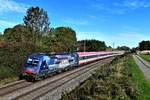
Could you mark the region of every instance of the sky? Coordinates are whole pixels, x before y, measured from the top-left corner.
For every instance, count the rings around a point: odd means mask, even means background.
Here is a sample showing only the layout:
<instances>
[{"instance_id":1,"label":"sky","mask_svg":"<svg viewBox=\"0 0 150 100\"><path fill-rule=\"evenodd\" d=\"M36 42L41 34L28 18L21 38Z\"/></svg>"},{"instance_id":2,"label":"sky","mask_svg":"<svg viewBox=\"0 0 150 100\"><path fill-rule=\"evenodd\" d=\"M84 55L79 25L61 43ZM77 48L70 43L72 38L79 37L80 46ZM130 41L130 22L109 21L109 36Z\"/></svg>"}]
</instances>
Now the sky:
<instances>
[{"instance_id":1,"label":"sky","mask_svg":"<svg viewBox=\"0 0 150 100\"><path fill-rule=\"evenodd\" d=\"M23 18L26 14L26 10L30 7L34 7L38 6L46 11L47 11L49 18L50 24L51 22L50 27L59 27L61 26L70 27L76 31L78 40L87 39L96 39L101 41L105 41L106 45L109 46L113 46L113 42L116 48L118 46L123 46L125 45L131 47L137 47L139 42L143 40L150 40L150 0L0 0L0 32L2 32L3 33L6 28L11 28L14 26L18 24L22 24L23 22Z\"/></svg>"}]
</instances>

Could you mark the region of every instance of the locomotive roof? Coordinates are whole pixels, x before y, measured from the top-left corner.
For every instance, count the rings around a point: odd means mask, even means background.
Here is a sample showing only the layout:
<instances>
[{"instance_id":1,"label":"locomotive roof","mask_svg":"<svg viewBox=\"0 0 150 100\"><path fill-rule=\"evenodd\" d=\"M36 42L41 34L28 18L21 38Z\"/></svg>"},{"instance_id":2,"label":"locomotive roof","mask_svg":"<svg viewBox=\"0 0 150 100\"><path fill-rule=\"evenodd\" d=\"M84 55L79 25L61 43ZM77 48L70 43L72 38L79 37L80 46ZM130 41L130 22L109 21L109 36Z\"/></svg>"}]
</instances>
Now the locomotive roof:
<instances>
[{"instance_id":1,"label":"locomotive roof","mask_svg":"<svg viewBox=\"0 0 150 100\"><path fill-rule=\"evenodd\" d=\"M30 58L41 59L45 56L47 56L47 55L39 53L40 54L33 54L29 55Z\"/></svg>"},{"instance_id":2,"label":"locomotive roof","mask_svg":"<svg viewBox=\"0 0 150 100\"><path fill-rule=\"evenodd\" d=\"M88 56L96 55L109 54L113 52L109 51L100 51L98 52L77 52L79 56L79 57Z\"/></svg>"}]
</instances>

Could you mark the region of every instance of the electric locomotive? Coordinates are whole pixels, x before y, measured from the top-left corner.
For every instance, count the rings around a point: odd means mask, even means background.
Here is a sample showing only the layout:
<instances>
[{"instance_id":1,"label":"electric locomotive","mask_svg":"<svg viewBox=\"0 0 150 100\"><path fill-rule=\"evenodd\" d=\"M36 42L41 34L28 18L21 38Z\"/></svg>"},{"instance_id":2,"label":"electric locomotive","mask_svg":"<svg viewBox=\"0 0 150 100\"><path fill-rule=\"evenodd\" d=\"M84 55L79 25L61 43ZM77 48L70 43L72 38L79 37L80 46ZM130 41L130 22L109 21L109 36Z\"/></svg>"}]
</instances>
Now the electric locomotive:
<instances>
[{"instance_id":1,"label":"electric locomotive","mask_svg":"<svg viewBox=\"0 0 150 100\"><path fill-rule=\"evenodd\" d=\"M58 71L65 69L68 67L71 67L78 66L78 54L76 53L67 53L63 54L64 53L60 54L49 55L43 54L35 54L29 55L25 64L22 69L21 76L20 74L20 79L30 79L39 80L45 77L46 77L52 73Z\"/></svg>"}]
</instances>

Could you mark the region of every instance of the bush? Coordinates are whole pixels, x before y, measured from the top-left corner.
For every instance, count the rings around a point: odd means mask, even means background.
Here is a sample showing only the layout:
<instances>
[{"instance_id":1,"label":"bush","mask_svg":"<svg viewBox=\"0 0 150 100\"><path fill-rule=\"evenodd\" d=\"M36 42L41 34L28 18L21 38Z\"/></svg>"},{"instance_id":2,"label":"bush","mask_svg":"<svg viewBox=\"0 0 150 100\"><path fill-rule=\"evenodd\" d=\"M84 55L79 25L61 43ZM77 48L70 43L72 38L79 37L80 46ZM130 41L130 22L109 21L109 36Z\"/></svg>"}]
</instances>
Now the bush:
<instances>
[{"instance_id":1,"label":"bush","mask_svg":"<svg viewBox=\"0 0 150 100\"><path fill-rule=\"evenodd\" d=\"M0 79L4 79L10 77L18 76L20 73L21 69L25 62L27 56L33 51L34 51L34 46L30 44L23 44L16 43L12 44L4 44L6 45L2 48L0 48Z\"/></svg>"},{"instance_id":2,"label":"bush","mask_svg":"<svg viewBox=\"0 0 150 100\"><path fill-rule=\"evenodd\" d=\"M66 93L62 98L62 100L99 100L105 100L109 99L118 100L131 100L129 99L137 100L139 95L139 93L135 84L131 81L132 79L132 74L127 63L127 61L129 57L125 56L122 56L121 59L119 58L114 59L110 64L100 67L92 77L91 77L80 86L76 88L76 89L69 93Z\"/></svg>"}]
</instances>

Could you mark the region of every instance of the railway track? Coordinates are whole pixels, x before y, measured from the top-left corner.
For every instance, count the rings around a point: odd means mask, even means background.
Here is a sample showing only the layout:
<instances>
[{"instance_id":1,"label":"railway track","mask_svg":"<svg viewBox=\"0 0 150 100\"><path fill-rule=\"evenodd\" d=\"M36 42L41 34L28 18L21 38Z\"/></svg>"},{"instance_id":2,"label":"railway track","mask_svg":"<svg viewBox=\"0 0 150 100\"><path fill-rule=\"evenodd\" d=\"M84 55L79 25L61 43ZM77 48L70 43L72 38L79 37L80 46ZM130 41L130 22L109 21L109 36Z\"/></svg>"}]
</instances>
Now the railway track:
<instances>
[{"instance_id":1,"label":"railway track","mask_svg":"<svg viewBox=\"0 0 150 100\"><path fill-rule=\"evenodd\" d=\"M21 81L17 81L11 84L9 84L5 86L0 88L0 96L2 96L14 91L25 87L30 85L33 84L33 83L25 81L26 80L19 80Z\"/></svg>"},{"instance_id":2,"label":"railway track","mask_svg":"<svg viewBox=\"0 0 150 100\"><path fill-rule=\"evenodd\" d=\"M77 77L81 76L83 74L91 72L93 70L95 70L98 65L101 65L112 60L114 57L110 58L109 58L101 60L97 62L92 63L78 68L73 70L62 73L46 79L45 80L34 83L30 82L27 82L23 80L7 86L0 88L0 99L3 100L11 100L9 99L18 100L22 100L33 99L33 100L37 99L46 94L49 92L50 92L65 84L70 81Z\"/></svg>"}]
</instances>

